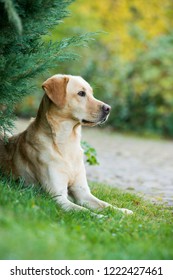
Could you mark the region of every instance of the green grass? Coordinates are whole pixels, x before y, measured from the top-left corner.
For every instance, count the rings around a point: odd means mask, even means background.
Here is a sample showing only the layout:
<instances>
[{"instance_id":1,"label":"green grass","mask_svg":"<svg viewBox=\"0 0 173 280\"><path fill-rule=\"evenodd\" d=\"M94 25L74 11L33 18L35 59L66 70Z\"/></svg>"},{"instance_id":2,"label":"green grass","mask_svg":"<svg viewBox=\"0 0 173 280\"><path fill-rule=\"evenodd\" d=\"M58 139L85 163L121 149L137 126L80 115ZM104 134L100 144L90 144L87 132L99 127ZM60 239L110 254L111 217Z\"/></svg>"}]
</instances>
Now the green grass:
<instances>
[{"instance_id":1,"label":"green grass","mask_svg":"<svg viewBox=\"0 0 173 280\"><path fill-rule=\"evenodd\" d=\"M76 212L66 213L57 206L50 196L36 187L30 187L24 188L22 183L18 183L1 178L0 185L0 259L173 259L173 216L171 208L163 206L157 206L143 200L137 196L132 194L122 192L104 185L96 184L92 184L92 192L98 197L120 207L125 207L134 211L134 215L127 216L115 211L106 209L104 212L107 217L103 219L92 217L87 213Z\"/></svg>"}]
</instances>

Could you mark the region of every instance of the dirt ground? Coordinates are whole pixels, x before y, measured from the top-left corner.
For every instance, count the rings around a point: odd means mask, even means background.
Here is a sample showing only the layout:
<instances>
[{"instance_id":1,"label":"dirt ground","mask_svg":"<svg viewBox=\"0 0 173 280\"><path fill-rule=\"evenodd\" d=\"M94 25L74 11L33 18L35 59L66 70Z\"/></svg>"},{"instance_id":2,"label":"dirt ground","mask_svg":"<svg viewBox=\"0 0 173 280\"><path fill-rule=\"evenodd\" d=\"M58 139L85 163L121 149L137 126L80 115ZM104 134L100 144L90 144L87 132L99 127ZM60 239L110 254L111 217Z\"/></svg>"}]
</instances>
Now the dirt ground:
<instances>
[{"instance_id":1,"label":"dirt ground","mask_svg":"<svg viewBox=\"0 0 173 280\"><path fill-rule=\"evenodd\" d=\"M107 129L91 128L83 129L82 138L95 148L97 152L100 165L96 166L86 166L88 180L105 183L124 190L137 193L152 200L153 202L164 203L167 205L173 205L173 141L159 140L152 140L129 136L125 136L121 134L113 132ZM16 131L22 131L27 125L28 121L22 120L18 120L16 123Z\"/></svg>"}]
</instances>

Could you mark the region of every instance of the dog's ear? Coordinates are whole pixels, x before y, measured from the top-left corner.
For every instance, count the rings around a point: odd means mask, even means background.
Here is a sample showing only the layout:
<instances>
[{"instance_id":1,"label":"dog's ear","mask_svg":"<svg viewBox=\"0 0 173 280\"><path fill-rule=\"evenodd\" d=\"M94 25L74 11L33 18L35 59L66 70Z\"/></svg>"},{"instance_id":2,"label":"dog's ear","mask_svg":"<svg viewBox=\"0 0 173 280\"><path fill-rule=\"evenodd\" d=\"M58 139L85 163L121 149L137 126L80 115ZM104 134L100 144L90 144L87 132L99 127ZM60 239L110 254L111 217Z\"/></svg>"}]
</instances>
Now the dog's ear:
<instances>
[{"instance_id":1,"label":"dog's ear","mask_svg":"<svg viewBox=\"0 0 173 280\"><path fill-rule=\"evenodd\" d=\"M66 88L69 78L66 76L53 76L45 81L42 85L42 87L47 95L51 100L53 103L57 105L57 107L61 108L64 107L65 103L66 95Z\"/></svg>"}]
</instances>

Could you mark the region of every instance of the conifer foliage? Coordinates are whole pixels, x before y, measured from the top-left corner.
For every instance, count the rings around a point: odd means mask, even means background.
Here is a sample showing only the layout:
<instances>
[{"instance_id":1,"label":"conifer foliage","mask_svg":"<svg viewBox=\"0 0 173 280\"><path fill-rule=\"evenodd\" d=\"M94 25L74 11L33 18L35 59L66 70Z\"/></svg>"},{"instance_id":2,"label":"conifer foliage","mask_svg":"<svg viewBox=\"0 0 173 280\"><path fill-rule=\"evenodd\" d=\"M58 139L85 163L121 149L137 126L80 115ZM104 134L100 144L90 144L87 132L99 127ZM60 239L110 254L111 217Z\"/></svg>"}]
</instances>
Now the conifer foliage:
<instances>
[{"instance_id":1,"label":"conifer foliage","mask_svg":"<svg viewBox=\"0 0 173 280\"><path fill-rule=\"evenodd\" d=\"M42 39L44 35L47 35L53 26L59 24L68 14L67 7L73 0L0 0L0 74L0 132L10 130L13 124L14 115L13 111L17 102L20 102L23 97L31 92L34 84L35 78L39 75L58 65L59 63L69 59L74 59L75 55L68 53L66 49L72 45L80 45L87 40L85 36L78 36L52 43L51 41L46 41Z\"/></svg>"}]
</instances>

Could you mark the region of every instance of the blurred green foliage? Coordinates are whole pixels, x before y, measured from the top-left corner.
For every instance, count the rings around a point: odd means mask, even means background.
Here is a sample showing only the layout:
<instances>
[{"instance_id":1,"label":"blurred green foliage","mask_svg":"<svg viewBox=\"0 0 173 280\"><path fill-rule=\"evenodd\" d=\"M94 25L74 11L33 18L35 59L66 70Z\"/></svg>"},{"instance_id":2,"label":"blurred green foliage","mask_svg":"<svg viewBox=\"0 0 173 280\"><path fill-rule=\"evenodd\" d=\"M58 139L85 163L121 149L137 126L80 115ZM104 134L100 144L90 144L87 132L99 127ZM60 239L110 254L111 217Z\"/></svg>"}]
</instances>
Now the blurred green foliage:
<instances>
[{"instance_id":1,"label":"blurred green foliage","mask_svg":"<svg viewBox=\"0 0 173 280\"><path fill-rule=\"evenodd\" d=\"M134 61L122 63L115 63L115 89L112 93L111 103L113 110L110 120L110 123L116 128L125 130L155 132L160 135L173 136L173 56L173 32L172 34L164 35L154 39L146 43L146 50L142 50L136 53L136 57Z\"/></svg>"},{"instance_id":2,"label":"blurred green foliage","mask_svg":"<svg viewBox=\"0 0 173 280\"><path fill-rule=\"evenodd\" d=\"M61 27L53 29L48 39L56 40L63 38L64 34L68 36L90 31L94 31L102 30L109 33L101 33L95 37L95 41L90 43L89 48L78 49L78 54L82 57L77 61L73 61L65 63L60 67L55 69L52 73L69 73L73 75L81 75L93 86L96 97L110 104L112 108L109 123L113 128L123 131L130 131L140 133L156 134L169 137L173 137L173 37L172 29L173 25L173 2L170 0L160 1L162 0L143 1L131 0L108 0L106 6L104 0L94 2L90 0L86 2L79 0L71 6L72 14Z\"/></svg>"},{"instance_id":3,"label":"blurred green foliage","mask_svg":"<svg viewBox=\"0 0 173 280\"><path fill-rule=\"evenodd\" d=\"M173 51L173 33L161 36L146 43L146 50L137 50L135 56L137 57L132 61L127 61L115 56L108 62L109 53L105 50L104 45L95 46L95 52L89 60L83 58L83 64L86 66L81 69L81 75L85 77L94 87L96 96L101 99L110 104L112 108L111 114L109 120L109 124L118 130L138 132L139 133L158 133L156 134L172 137L173 135ZM99 48L99 54L96 53Z\"/></svg>"},{"instance_id":4,"label":"blurred green foliage","mask_svg":"<svg viewBox=\"0 0 173 280\"><path fill-rule=\"evenodd\" d=\"M82 141L82 147L84 150L84 154L86 157L86 162L90 165L99 165L99 163L97 159L97 153L95 149L96 148L91 147L86 141Z\"/></svg>"}]
</instances>

